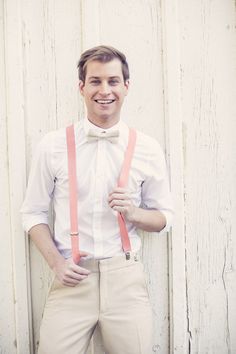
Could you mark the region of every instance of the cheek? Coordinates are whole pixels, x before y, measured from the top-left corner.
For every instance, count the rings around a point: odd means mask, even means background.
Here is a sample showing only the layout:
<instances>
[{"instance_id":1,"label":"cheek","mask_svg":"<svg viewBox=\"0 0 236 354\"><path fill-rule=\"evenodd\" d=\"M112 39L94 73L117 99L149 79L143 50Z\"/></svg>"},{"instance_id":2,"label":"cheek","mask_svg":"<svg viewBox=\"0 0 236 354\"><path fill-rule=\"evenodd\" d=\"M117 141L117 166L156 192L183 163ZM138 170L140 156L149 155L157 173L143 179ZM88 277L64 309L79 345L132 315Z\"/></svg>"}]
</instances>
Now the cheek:
<instances>
[{"instance_id":1,"label":"cheek","mask_svg":"<svg viewBox=\"0 0 236 354\"><path fill-rule=\"evenodd\" d=\"M124 99L125 99L125 95L123 93L119 95L119 102L122 103L123 103Z\"/></svg>"},{"instance_id":2,"label":"cheek","mask_svg":"<svg viewBox=\"0 0 236 354\"><path fill-rule=\"evenodd\" d=\"M95 89L90 87L85 87L87 88L84 88L82 93L84 97L87 97L88 98L92 96L96 91Z\"/></svg>"},{"instance_id":3,"label":"cheek","mask_svg":"<svg viewBox=\"0 0 236 354\"><path fill-rule=\"evenodd\" d=\"M94 95L92 92L87 93L84 97L85 101L89 103L94 103L93 99Z\"/></svg>"},{"instance_id":4,"label":"cheek","mask_svg":"<svg viewBox=\"0 0 236 354\"><path fill-rule=\"evenodd\" d=\"M115 92L114 94L118 97L120 101L123 101L126 95L122 90Z\"/></svg>"}]
</instances>

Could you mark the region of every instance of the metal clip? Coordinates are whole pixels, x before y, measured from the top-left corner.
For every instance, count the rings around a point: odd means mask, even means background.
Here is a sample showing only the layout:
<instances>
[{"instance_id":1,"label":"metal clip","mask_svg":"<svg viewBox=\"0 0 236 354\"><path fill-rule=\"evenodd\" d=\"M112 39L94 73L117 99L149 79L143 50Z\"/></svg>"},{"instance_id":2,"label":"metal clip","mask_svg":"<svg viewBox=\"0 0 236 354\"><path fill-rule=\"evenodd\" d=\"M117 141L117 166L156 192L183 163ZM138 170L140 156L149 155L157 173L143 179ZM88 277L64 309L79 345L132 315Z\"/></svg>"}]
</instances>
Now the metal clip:
<instances>
[{"instance_id":1,"label":"metal clip","mask_svg":"<svg viewBox=\"0 0 236 354\"><path fill-rule=\"evenodd\" d=\"M71 231L70 236L78 236L80 234L77 232L72 232Z\"/></svg>"},{"instance_id":2,"label":"metal clip","mask_svg":"<svg viewBox=\"0 0 236 354\"><path fill-rule=\"evenodd\" d=\"M125 253L126 259L126 260L130 260L130 256L131 256L129 251Z\"/></svg>"}]
</instances>

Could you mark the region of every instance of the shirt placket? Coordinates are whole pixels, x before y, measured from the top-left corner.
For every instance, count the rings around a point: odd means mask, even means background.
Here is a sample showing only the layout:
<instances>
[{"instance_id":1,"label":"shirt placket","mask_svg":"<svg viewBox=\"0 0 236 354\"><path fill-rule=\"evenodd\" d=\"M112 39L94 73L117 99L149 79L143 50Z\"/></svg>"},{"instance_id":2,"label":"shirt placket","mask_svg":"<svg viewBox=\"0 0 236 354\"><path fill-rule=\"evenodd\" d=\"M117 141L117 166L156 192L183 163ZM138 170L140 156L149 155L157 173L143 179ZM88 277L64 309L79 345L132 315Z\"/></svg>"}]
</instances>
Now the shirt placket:
<instances>
[{"instance_id":1,"label":"shirt placket","mask_svg":"<svg viewBox=\"0 0 236 354\"><path fill-rule=\"evenodd\" d=\"M104 252L103 245L103 241L102 218L103 206L104 184L104 180L105 162L104 158L105 152L105 143L102 139L97 142L97 156L95 178L95 184L94 197L93 210L92 225L94 241L94 254L95 258L102 257Z\"/></svg>"}]
</instances>

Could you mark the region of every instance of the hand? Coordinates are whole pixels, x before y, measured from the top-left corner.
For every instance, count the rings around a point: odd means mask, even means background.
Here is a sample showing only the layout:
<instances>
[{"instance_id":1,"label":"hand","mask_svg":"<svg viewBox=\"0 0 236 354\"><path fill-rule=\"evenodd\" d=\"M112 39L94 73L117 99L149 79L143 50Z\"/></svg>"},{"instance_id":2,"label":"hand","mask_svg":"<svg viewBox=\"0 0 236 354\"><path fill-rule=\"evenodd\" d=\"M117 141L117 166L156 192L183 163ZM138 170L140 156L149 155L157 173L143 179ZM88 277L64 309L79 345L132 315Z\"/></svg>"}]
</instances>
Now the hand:
<instances>
[{"instance_id":1,"label":"hand","mask_svg":"<svg viewBox=\"0 0 236 354\"><path fill-rule=\"evenodd\" d=\"M111 208L116 211L122 213L126 220L130 222L133 222L136 209L137 208L133 205L131 192L128 189L117 187L109 194L108 201L108 202Z\"/></svg>"},{"instance_id":2,"label":"hand","mask_svg":"<svg viewBox=\"0 0 236 354\"><path fill-rule=\"evenodd\" d=\"M73 287L80 283L83 279L86 279L91 272L88 270L74 263L72 258L67 258L69 259L63 259L57 265L54 269L56 276L60 282L62 284L71 287ZM84 252L81 252L81 256L87 256L88 254Z\"/></svg>"}]
</instances>

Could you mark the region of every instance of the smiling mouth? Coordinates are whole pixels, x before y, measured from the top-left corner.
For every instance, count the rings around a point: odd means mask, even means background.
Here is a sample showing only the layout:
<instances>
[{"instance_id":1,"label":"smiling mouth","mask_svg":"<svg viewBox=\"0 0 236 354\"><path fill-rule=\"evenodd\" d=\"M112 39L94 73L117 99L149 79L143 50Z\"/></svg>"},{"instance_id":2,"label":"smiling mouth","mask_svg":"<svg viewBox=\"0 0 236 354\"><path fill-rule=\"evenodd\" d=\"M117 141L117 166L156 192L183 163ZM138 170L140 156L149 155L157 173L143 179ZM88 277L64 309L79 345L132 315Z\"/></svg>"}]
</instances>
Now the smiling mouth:
<instances>
[{"instance_id":1,"label":"smiling mouth","mask_svg":"<svg viewBox=\"0 0 236 354\"><path fill-rule=\"evenodd\" d=\"M116 101L114 100L116 99L95 99L95 103L96 101L97 103L105 105L106 104L110 104Z\"/></svg>"}]
</instances>

